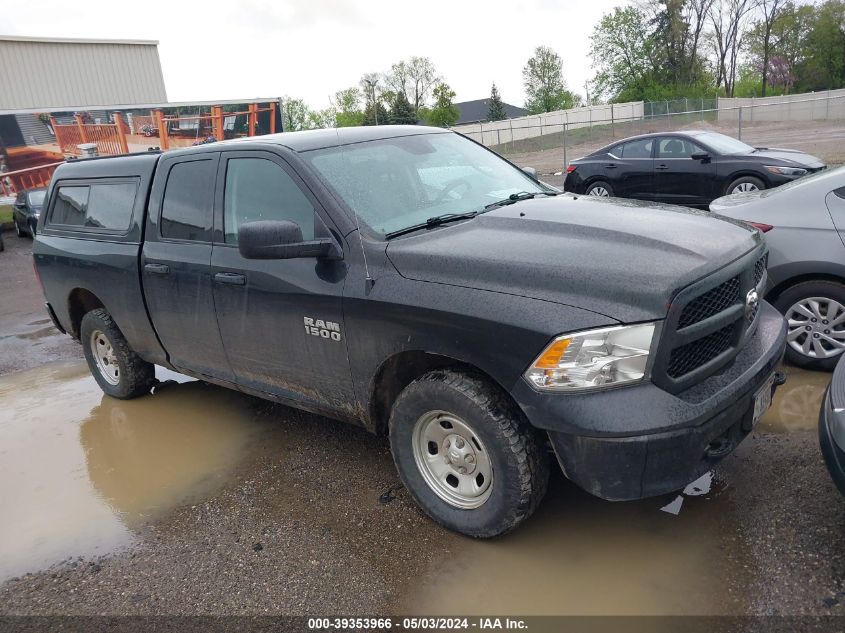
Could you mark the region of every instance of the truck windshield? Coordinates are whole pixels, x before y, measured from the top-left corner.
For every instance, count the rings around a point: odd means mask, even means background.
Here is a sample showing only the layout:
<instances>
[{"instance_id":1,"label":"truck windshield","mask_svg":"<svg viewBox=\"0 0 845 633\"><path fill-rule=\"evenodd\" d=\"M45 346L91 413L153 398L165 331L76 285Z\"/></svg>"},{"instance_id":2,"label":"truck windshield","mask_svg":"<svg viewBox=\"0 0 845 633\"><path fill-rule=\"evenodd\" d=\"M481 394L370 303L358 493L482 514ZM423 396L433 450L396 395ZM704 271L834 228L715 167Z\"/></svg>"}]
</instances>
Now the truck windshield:
<instances>
[{"instance_id":1,"label":"truck windshield","mask_svg":"<svg viewBox=\"0 0 845 633\"><path fill-rule=\"evenodd\" d=\"M302 154L329 187L333 189L366 226L381 236L422 223L435 216L485 211L486 206L516 193L541 193L549 191L521 171L489 151L454 133L435 133L391 138L312 151Z\"/></svg>"}]
</instances>

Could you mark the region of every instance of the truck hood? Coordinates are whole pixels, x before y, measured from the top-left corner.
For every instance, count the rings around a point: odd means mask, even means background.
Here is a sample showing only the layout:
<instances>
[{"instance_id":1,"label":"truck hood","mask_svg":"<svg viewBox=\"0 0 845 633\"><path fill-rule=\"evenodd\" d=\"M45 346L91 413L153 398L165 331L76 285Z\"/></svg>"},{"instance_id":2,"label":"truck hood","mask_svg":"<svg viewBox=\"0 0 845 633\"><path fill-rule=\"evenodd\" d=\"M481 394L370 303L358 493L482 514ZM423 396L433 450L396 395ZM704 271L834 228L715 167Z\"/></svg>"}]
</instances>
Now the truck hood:
<instances>
[{"instance_id":1,"label":"truck hood","mask_svg":"<svg viewBox=\"0 0 845 633\"><path fill-rule=\"evenodd\" d=\"M759 233L741 223L724 218L715 218L706 212L619 199L605 199L583 196L562 195L552 198L537 198L496 209L460 224L442 226L414 236L391 240L386 254L399 273L406 278L493 291L544 300L589 310L623 322L633 322L665 318L670 300L678 290L728 264L760 244Z\"/></svg>"}]
</instances>

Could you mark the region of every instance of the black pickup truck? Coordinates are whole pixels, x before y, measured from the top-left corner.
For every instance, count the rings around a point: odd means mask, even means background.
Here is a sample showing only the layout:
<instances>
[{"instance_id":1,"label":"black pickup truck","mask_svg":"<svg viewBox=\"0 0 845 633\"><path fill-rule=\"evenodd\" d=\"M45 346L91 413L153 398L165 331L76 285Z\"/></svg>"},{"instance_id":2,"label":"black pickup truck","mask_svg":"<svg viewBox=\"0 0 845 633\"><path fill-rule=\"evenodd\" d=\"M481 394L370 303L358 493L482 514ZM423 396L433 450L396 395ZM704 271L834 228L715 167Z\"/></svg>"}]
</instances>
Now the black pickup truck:
<instances>
[{"instance_id":1,"label":"black pickup truck","mask_svg":"<svg viewBox=\"0 0 845 633\"><path fill-rule=\"evenodd\" d=\"M49 311L57 326L81 342L92 373L106 394L124 399L150 392L156 364L226 387L361 425L389 438L399 476L422 508L442 525L475 537L488 537L507 532L529 516L545 494L551 458L556 460L567 477L591 493L608 500L630 500L677 490L710 468L744 438L770 402L786 340L783 318L759 297L765 283L767 251L760 233L746 225L696 212L627 201L561 194L473 141L442 129L396 126L300 132L216 143L183 150L68 162L56 169L33 248Z\"/></svg>"}]
</instances>

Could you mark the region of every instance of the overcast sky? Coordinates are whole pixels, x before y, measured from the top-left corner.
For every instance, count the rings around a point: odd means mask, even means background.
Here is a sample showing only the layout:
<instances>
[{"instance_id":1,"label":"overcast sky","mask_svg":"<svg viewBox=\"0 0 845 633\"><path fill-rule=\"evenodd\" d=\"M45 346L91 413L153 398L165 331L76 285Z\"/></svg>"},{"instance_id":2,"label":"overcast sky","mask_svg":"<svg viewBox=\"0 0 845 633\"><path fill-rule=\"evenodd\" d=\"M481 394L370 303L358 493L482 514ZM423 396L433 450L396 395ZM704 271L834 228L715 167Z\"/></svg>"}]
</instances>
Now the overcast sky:
<instances>
[{"instance_id":1,"label":"overcast sky","mask_svg":"<svg viewBox=\"0 0 845 633\"><path fill-rule=\"evenodd\" d=\"M158 41L168 100L179 101L289 96L304 98L313 108L326 107L333 92L357 83L362 73L388 70L392 62L415 55L429 57L461 101L487 97L494 80L506 102L522 106L524 99L521 71L536 45L549 45L562 56L564 75L571 89L584 94L584 82L590 78L589 37L600 16L624 0L547 0L507 1L427 0L411 2L372 0L229 0L225 2L183 0L69 4L64 0L3 0L2 33L12 35L150 39Z\"/></svg>"}]
</instances>

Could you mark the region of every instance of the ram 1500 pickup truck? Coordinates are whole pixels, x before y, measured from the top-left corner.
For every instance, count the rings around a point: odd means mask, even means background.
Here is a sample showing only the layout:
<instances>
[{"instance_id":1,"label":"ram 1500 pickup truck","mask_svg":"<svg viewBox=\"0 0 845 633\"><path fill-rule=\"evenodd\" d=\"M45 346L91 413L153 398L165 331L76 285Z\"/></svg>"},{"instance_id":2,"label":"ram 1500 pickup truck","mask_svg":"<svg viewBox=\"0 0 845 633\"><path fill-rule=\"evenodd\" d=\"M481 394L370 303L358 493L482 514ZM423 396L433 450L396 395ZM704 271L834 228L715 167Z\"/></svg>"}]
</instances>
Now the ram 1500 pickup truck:
<instances>
[{"instance_id":1,"label":"ram 1500 pickup truck","mask_svg":"<svg viewBox=\"0 0 845 633\"><path fill-rule=\"evenodd\" d=\"M556 460L569 480L607 500L631 500L678 490L709 469L743 440L771 401L785 344L784 319L759 296L765 283L767 250L760 233L747 225L689 210L560 193L472 140L439 128L392 126L288 133L205 145L182 150L66 162L56 170L38 228L33 255L55 325L80 341L94 377L107 395L127 399L148 393L155 384L155 364L253 395L358 424L388 437L400 479L425 512L446 527L480 538L503 534L530 516L546 492L550 461Z\"/></svg>"}]
</instances>

